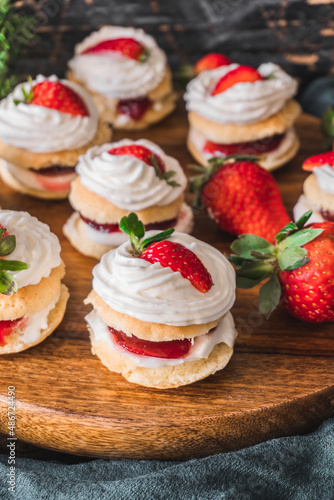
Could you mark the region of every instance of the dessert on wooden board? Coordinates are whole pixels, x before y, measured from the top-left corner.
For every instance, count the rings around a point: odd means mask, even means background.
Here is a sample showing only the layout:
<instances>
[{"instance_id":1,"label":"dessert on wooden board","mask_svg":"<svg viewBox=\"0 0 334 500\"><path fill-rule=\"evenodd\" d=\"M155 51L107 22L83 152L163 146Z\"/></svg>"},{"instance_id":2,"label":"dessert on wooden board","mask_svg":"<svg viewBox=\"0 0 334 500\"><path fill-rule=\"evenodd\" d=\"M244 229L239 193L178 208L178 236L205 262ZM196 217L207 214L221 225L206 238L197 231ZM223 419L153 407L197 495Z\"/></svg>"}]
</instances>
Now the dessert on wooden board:
<instances>
[{"instance_id":1,"label":"dessert on wooden board","mask_svg":"<svg viewBox=\"0 0 334 500\"><path fill-rule=\"evenodd\" d=\"M161 389L176 387L197 381L225 367L232 355L236 331L230 310L235 300L235 273L227 259L215 248L186 234L176 233L171 229L161 233L152 230L146 234L143 225L133 213L121 220L121 227L129 236L130 241L105 254L93 271L93 288L85 302L93 305L93 310L86 316L91 338L92 350L110 370L120 373L130 382Z\"/></svg>"},{"instance_id":2,"label":"dessert on wooden board","mask_svg":"<svg viewBox=\"0 0 334 500\"><path fill-rule=\"evenodd\" d=\"M165 53L158 47L154 39L142 30L129 27L105 26L98 31L92 33L75 47L74 57L69 61L69 78L82 84L90 91L99 109L102 118L118 129L143 129L161 120L175 109L176 95L173 91L171 72L168 65Z\"/></svg>"},{"instance_id":3,"label":"dessert on wooden board","mask_svg":"<svg viewBox=\"0 0 334 500\"><path fill-rule=\"evenodd\" d=\"M99 259L107 251L127 241L127 237L118 227L123 216L135 210L147 229L166 229L174 227L176 231L190 233L193 226L193 216L191 208L184 203L184 194L187 184L187 180L178 161L170 156L166 155L159 146L145 139L135 141L124 139L117 142L91 148L86 154L81 156L76 169L78 176L72 184L69 199L75 211L64 225L64 233L74 247L82 253Z\"/></svg>"},{"instance_id":4,"label":"dessert on wooden board","mask_svg":"<svg viewBox=\"0 0 334 500\"><path fill-rule=\"evenodd\" d=\"M65 273L65 267L60 255L60 245L57 237L50 230L48 226L26 212L6 210L0 210L0 261L1 265L0 296L0 354L6 354L18 352L26 349L39 343L52 333L62 320L64 315L69 294L66 286L61 281Z\"/></svg>"},{"instance_id":5,"label":"dessert on wooden board","mask_svg":"<svg viewBox=\"0 0 334 500\"><path fill-rule=\"evenodd\" d=\"M294 208L294 216L296 221L302 214L311 209L313 212L310 222L334 221L334 152L328 152L312 156L303 163L303 169L312 173L305 181L303 187L303 193L298 200Z\"/></svg>"},{"instance_id":6,"label":"dessert on wooden board","mask_svg":"<svg viewBox=\"0 0 334 500\"><path fill-rule=\"evenodd\" d=\"M245 156L234 156L236 157L216 158L211 159L206 167L193 165L193 170L198 173L190 181L192 191L196 193L194 204L195 209L205 208L208 214L222 230L232 234L240 235L244 233L253 233L274 242L275 236L282 226L288 223L290 219L283 204L280 191L272 175L256 163L256 158Z\"/></svg>"},{"instance_id":7,"label":"dessert on wooden board","mask_svg":"<svg viewBox=\"0 0 334 500\"><path fill-rule=\"evenodd\" d=\"M110 140L111 134L109 127L98 118L98 111L89 93L77 84L66 80L59 80L56 76L46 77L40 75L33 81L28 81L19 85L4 99L0 102L0 156L2 160L0 171L3 180L13 189L35 197L47 199L61 199L67 197L71 181L75 176L74 169L80 155L90 147Z\"/></svg>"},{"instance_id":8,"label":"dessert on wooden board","mask_svg":"<svg viewBox=\"0 0 334 500\"><path fill-rule=\"evenodd\" d=\"M214 69L203 70L188 84L185 96L190 126L187 143L189 151L200 164L205 165L209 159L216 156L221 157L233 154L248 154L260 156L260 165L267 170L273 170L283 165L295 155L299 147L299 143L293 125L300 112L300 106L293 98L297 90L297 82L274 63L263 63L258 69L233 63L223 66L222 62ZM202 67L206 65L211 69L215 61L202 61Z\"/></svg>"}]
</instances>

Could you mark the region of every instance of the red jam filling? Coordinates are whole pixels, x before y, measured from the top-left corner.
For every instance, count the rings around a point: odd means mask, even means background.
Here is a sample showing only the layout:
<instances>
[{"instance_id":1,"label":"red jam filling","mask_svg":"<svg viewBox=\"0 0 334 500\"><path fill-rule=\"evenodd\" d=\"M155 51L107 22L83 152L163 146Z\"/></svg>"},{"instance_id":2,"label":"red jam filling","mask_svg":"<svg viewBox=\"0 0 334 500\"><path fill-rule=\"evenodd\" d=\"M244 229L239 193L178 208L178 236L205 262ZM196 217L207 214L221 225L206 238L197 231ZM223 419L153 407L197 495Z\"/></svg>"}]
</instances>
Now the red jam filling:
<instances>
[{"instance_id":1,"label":"red jam filling","mask_svg":"<svg viewBox=\"0 0 334 500\"><path fill-rule=\"evenodd\" d=\"M121 231L118 223L112 224L101 224L95 221L89 219L80 214L81 219L88 225L94 229L104 233L122 232ZM175 226L177 222L177 218L176 218L160 222L152 223L145 225L145 231L154 230L165 230Z\"/></svg>"},{"instance_id":2,"label":"red jam filling","mask_svg":"<svg viewBox=\"0 0 334 500\"><path fill-rule=\"evenodd\" d=\"M325 221L327 221L334 222L334 213L328 212L330 211L320 210L320 212Z\"/></svg>"},{"instance_id":3,"label":"red jam filling","mask_svg":"<svg viewBox=\"0 0 334 500\"><path fill-rule=\"evenodd\" d=\"M226 156L234 154L243 154L256 155L261 154L268 153L278 148L285 134L276 134L276 135L259 140L250 142L246 142L231 144L218 144L207 140L204 146L203 151L214 156L218 155L221 156Z\"/></svg>"},{"instance_id":4,"label":"red jam filling","mask_svg":"<svg viewBox=\"0 0 334 500\"><path fill-rule=\"evenodd\" d=\"M68 174L75 173L75 167L69 167L57 165L55 165L50 167L39 169L30 168L29 170L34 173L39 175L50 176L59 176Z\"/></svg>"},{"instance_id":5,"label":"red jam filling","mask_svg":"<svg viewBox=\"0 0 334 500\"><path fill-rule=\"evenodd\" d=\"M141 339L133 335L131 337L127 336L123 331L118 331L111 327L108 327L110 331L113 341L122 348L132 353L139 355L169 359L176 359L181 358L188 354L192 344L190 339L176 340L172 341L154 342Z\"/></svg>"},{"instance_id":6,"label":"red jam filling","mask_svg":"<svg viewBox=\"0 0 334 500\"><path fill-rule=\"evenodd\" d=\"M8 320L0 321L0 345L6 345L6 341L5 337L8 337L14 331L24 327L25 324L27 320L26 316L13 320Z\"/></svg>"},{"instance_id":7,"label":"red jam filling","mask_svg":"<svg viewBox=\"0 0 334 500\"><path fill-rule=\"evenodd\" d=\"M117 113L129 116L132 120L137 121L141 119L151 105L151 101L147 98L141 98L137 99L120 100L117 105Z\"/></svg>"}]
</instances>

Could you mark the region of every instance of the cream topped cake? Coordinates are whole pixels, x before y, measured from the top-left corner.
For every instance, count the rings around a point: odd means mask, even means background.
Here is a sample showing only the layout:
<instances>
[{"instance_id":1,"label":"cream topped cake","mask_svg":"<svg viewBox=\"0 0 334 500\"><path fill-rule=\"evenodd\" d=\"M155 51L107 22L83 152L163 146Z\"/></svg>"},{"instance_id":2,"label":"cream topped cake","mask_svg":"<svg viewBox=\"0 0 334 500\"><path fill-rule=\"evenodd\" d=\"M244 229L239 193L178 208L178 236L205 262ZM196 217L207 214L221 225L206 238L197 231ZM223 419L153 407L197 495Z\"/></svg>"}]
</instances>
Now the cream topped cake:
<instances>
[{"instance_id":1,"label":"cream topped cake","mask_svg":"<svg viewBox=\"0 0 334 500\"><path fill-rule=\"evenodd\" d=\"M27 213L8 210L0 210L0 244L6 237L11 239L12 250L9 255L2 256L3 268L8 264L8 269L10 274L6 273L8 286L5 290L3 278L0 291L0 353L4 354L22 351L34 345L39 343L52 333L62 320L64 315L69 294L66 286L60 282L65 273L65 267L60 255L61 248L57 236L51 232L49 227ZM17 268L17 261L22 265ZM13 267L17 270L12 272Z\"/></svg>"},{"instance_id":2,"label":"cream topped cake","mask_svg":"<svg viewBox=\"0 0 334 500\"><path fill-rule=\"evenodd\" d=\"M171 72L168 66L165 53L158 47L154 39L142 30L130 27L106 26L97 31L92 33L75 47L74 57L69 61L69 78L79 82L90 91L100 111L102 117L116 128L125 129L140 129L145 128L167 116L175 107L176 94L173 92Z\"/></svg>"},{"instance_id":3,"label":"cream topped cake","mask_svg":"<svg viewBox=\"0 0 334 500\"><path fill-rule=\"evenodd\" d=\"M144 235L144 227L133 213L121 220L121 228L130 236L130 240L105 254L93 271L93 289L85 302L93 305L93 310L86 318L91 336L92 350L111 371L120 372L128 381L152 387L167 388L188 384L205 377L224 367L232 355L234 342L237 335L230 310L235 300L235 273L228 261L217 249L188 235L168 230L162 233L151 231Z\"/></svg>"},{"instance_id":4,"label":"cream topped cake","mask_svg":"<svg viewBox=\"0 0 334 500\"><path fill-rule=\"evenodd\" d=\"M65 80L59 80L56 76L46 77L39 75L36 79L19 85L4 99L0 102L0 155L2 162L0 172L5 182L14 189L27 194L41 198L64 198L68 195L70 183L75 177L74 169L80 155L93 145L102 143L111 138L111 132L107 125L99 121L98 111L90 94L76 83Z\"/></svg>"},{"instance_id":5,"label":"cream topped cake","mask_svg":"<svg viewBox=\"0 0 334 500\"><path fill-rule=\"evenodd\" d=\"M188 148L195 158L204 166L211 157L221 157L233 154L249 154L261 157L260 165L268 170L274 169L285 163L295 155L299 145L293 126L295 120L300 113L300 107L292 97L297 93L297 82L274 63L263 63L258 69L233 63L202 72L188 84L185 97L190 125L188 140Z\"/></svg>"},{"instance_id":6,"label":"cream topped cake","mask_svg":"<svg viewBox=\"0 0 334 500\"><path fill-rule=\"evenodd\" d=\"M303 192L294 208L294 217L297 221L303 214L309 210L313 211L312 215L310 219L310 223L328 221L334 221L334 152L329 152L311 156L303 164L303 169L312 173L305 181L303 187Z\"/></svg>"},{"instance_id":7,"label":"cream topped cake","mask_svg":"<svg viewBox=\"0 0 334 500\"><path fill-rule=\"evenodd\" d=\"M123 216L135 211L143 222L147 230L154 229L167 229L173 227L180 232L191 232L193 225L193 215L189 206L184 203L184 194L187 184L187 180L179 163L176 159L165 154L161 148L152 142L144 139L136 141L126 139L92 148L80 157L76 170L78 176L72 184L69 199L75 211L64 227L64 233L77 250L87 255L98 258L111 249L125 242L127 238L118 225Z\"/></svg>"}]
</instances>

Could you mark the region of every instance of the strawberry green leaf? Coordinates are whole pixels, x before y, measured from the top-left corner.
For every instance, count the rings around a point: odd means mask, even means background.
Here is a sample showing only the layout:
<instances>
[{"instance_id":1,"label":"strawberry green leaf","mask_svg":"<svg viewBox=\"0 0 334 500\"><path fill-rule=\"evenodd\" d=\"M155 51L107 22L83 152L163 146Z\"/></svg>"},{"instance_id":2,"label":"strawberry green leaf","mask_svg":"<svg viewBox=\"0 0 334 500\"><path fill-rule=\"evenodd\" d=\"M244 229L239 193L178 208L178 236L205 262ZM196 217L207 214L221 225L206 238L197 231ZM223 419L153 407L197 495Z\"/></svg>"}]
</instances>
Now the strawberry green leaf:
<instances>
[{"instance_id":1,"label":"strawberry green leaf","mask_svg":"<svg viewBox=\"0 0 334 500\"><path fill-rule=\"evenodd\" d=\"M301 247L294 247L290 248L287 248L277 254L277 260L280 268L284 271L290 271L296 269L309 262L307 255L307 250Z\"/></svg>"},{"instance_id":2,"label":"strawberry green leaf","mask_svg":"<svg viewBox=\"0 0 334 500\"><path fill-rule=\"evenodd\" d=\"M1 239L3 235L6 231L6 228L0 228L0 239Z\"/></svg>"},{"instance_id":3,"label":"strawberry green leaf","mask_svg":"<svg viewBox=\"0 0 334 500\"><path fill-rule=\"evenodd\" d=\"M226 255L227 259L231 262L237 267L241 267L241 266L247 259L238 255L230 254L232 255Z\"/></svg>"},{"instance_id":4,"label":"strawberry green leaf","mask_svg":"<svg viewBox=\"0 0 334 500\"><path fill-rule=\"evenodd\" d=\"M273 267L270 263L263 261L246 261L242 264L241 268L236 271L236 275L247 278L256 280L263 279L269 274L273 272Z\"/></svg>"},{"instance_id":5,"label":"strawberry green leaf","mask_svg":"<svg viewBox=\"0 0 334 500\"><path fill-rule=\"evenodd\" d=\"M298 229L302 229L310 218L312 214L312 210L310 210L305 213L305 214L301 216L301 218L296 221L296 225Z\"/></svg>"},{"instance_id":6,"label":"strawberry green leaf","mask_svg":"<svg viewBox=\"0 0 334 500\"><path fill-rule=\"evenodd\" d=\"M319 229L306 228L296 232L285 239L280 245L280 249L300 247L308 243L313 240L323 232L323 229L319 228Z\"/></svg>"},{"instance_id":7,"label":"strawberry green leaf","mask_svg":"<svg viewBox=\"0 0 334 500\"><path fill-rule=\"evenodd\" d=\"M282 241L288 236L294 232L298 229L295 223L291 221L275 236L276 243L278 244Z\"/></svg>"},{"instance_id":8,"label":"strawberry green leaf","mask_svg":"<svg viewBox=\"0 0 334 500\"><path fill-rule=\"evenodd\" d=\"M233 252L240 256L250 259L253 257L249 252L254 251L260 252L263 254L273 254L275 247L265 239L255 235L249 234L243 234L236 240L232 243L231 248Z\"/></svg>"},{"instance_id":9,"label":"strawberry green leaf","mask_svg":"<svg viewBox=\"0 0 334 500\"><path fill-rule=\"evenodd\" d=\"M261 287L259 295L259 312L264 315L268 318L273 311L279 303L281 295L281 286L277 276L274 272L268 281Z\"/></svg>"},{"instance_id":10,"label":"strawberry green leaf","mask_svg":"<svg viewBox=\"0 0 334 500\"><path fill-rule=\"evenodd\" d=\"M25 263L20 261L10 260L0 259L0 270L4 270L11 271L15 272L27 269L31 266Z\"/></svg>"},{"instance_id":11,"label":"strawberry green leaf","mask_svg":"<svg viewBox=\"0 0 334 500\"><path fill-rule=\"evenodd\" d=\"M6 272L2 271L0 271L0 293L6 295L11 295L17 291L17 284L15 278L10 274Z\"/></svg>"},{"instance_id":12,"label":"strawberry green leaf","mask_svg":"<svg viewBox=\"0 0 334 500\"><path fill-rule=\"evenodd\" d=\"M165 240L174 232L174 228L170 228L170 229L164 231L155 235L155 236L148 238L143 241L140 246L140 250L142 251L153 243L158 242Z\"/></svg>"},{"instance_id":13,"label":"strawberry green leaf","mask_svg":"<svg viewBox=\"0 0 334 500\"><path fill-rule=\"evenodd\" d=\"M268 274L267 274L262 277L257 279L252 279L240 276L236 276L236 287L242 289L248 289L252 288L257 285L264 279L268 276L270 275Z\"/></svg>"},{"instance_id":14,"label":"strawberry green leaf","mask_svg":"<svg viewBox=\"0 0 334 500\"><path fill-rule=\"evenodd\" d=\"M240 161L258 162L259 158L258 157L253 155L239 154L233 154L223 157L214 157L209 159L208 162L217 165L221 165L231 160Z\"/></svg>"},{"instance_id":15,"label":"strawberry green leaf","mask_svg":"<svg viewBox=\"0 0 334 500\"><path fill-rule=\"evenodd\" d=\"M134 236L138 238L142 238L144 236L145 232L144 226L142 222L140 221L139 221L138 217L135 213L131 212L128 216L125 216L121 219L120 224L120 229L124 232L129 235L133 233Z\"/></svg>"},{"instance_id":16,"label":"strawberry green leaf","mask_svg":"<svg viewBox=\"0 0 334 500\"><path fill-rule=\"evenodd\" d=\"M0 257L3 257L8 255L14 251L16 246L16 239L14 235L10 235L3 237L0 242Z\"/></svg>"},{"instance_id":17,"label":"strawberry green leaf","mask_svg":"<svg viewBox=\"0 0 334 500\"><path fill-rule=\"evenodd\" d=\"M172 187L177 187L181 185L177 183L177 182L173 180L171 181L169 180L170 178L175 176L177 172L173 171L169 171L164 173L161 172L156 156L152 153L152 164L154 168L156 175L159 179L164 180Z\"/></svg>"}]
</instances>

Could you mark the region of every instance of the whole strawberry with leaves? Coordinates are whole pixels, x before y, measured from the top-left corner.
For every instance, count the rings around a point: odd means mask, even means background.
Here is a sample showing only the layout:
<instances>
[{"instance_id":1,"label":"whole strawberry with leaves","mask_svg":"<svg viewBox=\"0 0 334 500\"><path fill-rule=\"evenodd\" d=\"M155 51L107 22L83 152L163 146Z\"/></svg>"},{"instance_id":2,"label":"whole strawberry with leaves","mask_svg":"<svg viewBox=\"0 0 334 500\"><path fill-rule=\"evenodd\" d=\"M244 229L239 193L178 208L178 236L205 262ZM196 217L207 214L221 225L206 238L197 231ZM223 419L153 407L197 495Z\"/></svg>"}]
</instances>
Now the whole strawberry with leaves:
<instances>
[{"instance_id":1,"label":"whole strawberry with leaves","mask_svg":"<svg viewBox=\"0 0 334 500\"><path fill-rule=\"evenodd\" d=\"M334 321L334 222L315 223L304 227L313 212L309 211L300 218L296 223L290 222L275 237L276 241L275 245L255 235L249 234L241 235L232 245L233 255L228 256L229 260L237 267L236 280L238 288L252 288L262 281L267 280L260 290L259 301L259 311L268 317L280 302L292 316L305 321L315 323Z\"/></svg>"},{"instance_id":2,"label":"whole strawberry with leaves","mask_svg":"<svg viewBox=\"0 0 334 500\"><path fill-rule=\"evenodd\" d=\"M275 236L282 226L288 223L290 219L283 204L279 189L272 175L257 164L257 157L242 155L231 155L220 158L211 158L206 167L193 165L193 170L198 172L198 175L190 179L191 190L196 193L193 207L197 210L205 207L209 215L223 231L237 235L248 233L252 233L274 242Z\"/></svg>"}]
</instances>

